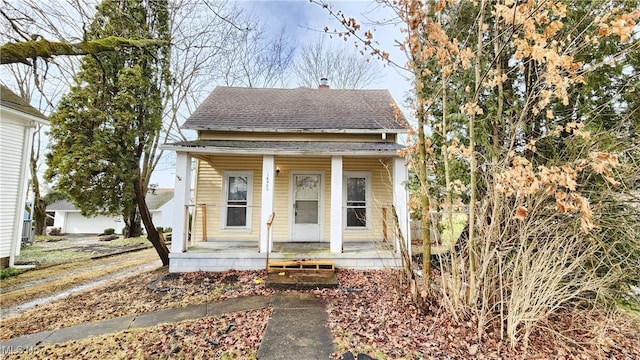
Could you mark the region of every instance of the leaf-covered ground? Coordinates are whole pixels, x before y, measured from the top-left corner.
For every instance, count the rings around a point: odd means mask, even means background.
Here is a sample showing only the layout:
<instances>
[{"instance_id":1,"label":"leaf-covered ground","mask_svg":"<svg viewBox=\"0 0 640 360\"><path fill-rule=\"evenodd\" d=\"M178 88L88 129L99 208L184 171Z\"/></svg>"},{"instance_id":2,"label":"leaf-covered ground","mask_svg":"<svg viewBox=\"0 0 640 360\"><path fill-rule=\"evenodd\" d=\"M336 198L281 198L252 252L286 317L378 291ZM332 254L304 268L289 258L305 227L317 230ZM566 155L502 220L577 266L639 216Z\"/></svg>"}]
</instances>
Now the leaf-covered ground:
<instances>
[{"instance_id":1,"label":"leaf-covered ground","mask_svg":"<svg viewBox=\"0 0 640 360\"><path fill-rule=\"evenodd\" d=\"M39 306L2 320L0 327L0 341L27 334L122 316L140 314L156 310L181 307L248 295L271 295L273 291L264 287L262 282L266 274L261 271L248 272L202 273L190 273L179 275L167 274L167 268L160 268L153 271L145 272L121 279L85 292L75 294L58 301ZM155 290L148 288L153 282ZM165 280L155 282L159 279Z\"/></svg>"},{"instance_id":2,"label":"leaf-covered ground","mask_svg":"<svg viewBox=\"0 0 640 360\"><path fill-rule=\"evenodd\" d=\"M310 291L325 302L329 315L328 325L334 335L337 351L333 358L339 359L344 352L366 353L379 359L545 359L549 358L586 359L597 358L640 359L640 331L638 324L623 316L605 316L597 310L568 313L551 321L548 325L562 330L562 337L547 331L534 332L527 348L512 348L490 329L481 339L477 338L477 329L474 321L455 321L438 305L433 305L428 313L421 313L406 296L393 271L364 271L338 270L339 288ZM0 326L0 339L7 339L18 335L119 316L249 295L271 296L274 291L264 287L264 271L211 273L167 274L164 268L130 277L3 320ZM194 358L239 359L254 358L269 315L269 308L125 332L81 341L49 346L35 353L46 359L65 358L89 359L100 358L163 358L190 359ZM33 354L24 353L22 358L33 358ZM21 354L12 354L9 358L20 358Z\"/></svg>"},{"instance_id":3,"label":"leaf-covered ground","mask_svg":"<svg viewBox=\"0 0 640 360\"><path fill-rule=\"evenodd\" d=\"M562 339L548 331L533 334L527 348L519 347L512 350L508 343L499 341L499 334L491 330L478 340L477 327L473 321L456 321L442 308L435 304L427 313L421 313L413 304L394 274L388 271L375 271L363 272L338 270L338 277L342 288L318 291L328 302L329 325L333 333L339 355L347 351L355 353L365 353L380 359L567 359L640 359L640 324L623 315L606 317L599 311L577 311L553 320L549 325L563 331Z\"/></svg>"},{"instance_id":4,"label":"leaf-covered ground","mask_svg":"<svg viewBox=\"0 0 640 360\"><path fill-rule=\"evenodd\" d=\"M168 324L142 329L135 329L78 341L72 341L62 344L52 345L22 353L9 354L5 359L169 359L255 359L271 311L268 307L254 310L227 314L174 324Z\"/></svg>"}]
</instances>

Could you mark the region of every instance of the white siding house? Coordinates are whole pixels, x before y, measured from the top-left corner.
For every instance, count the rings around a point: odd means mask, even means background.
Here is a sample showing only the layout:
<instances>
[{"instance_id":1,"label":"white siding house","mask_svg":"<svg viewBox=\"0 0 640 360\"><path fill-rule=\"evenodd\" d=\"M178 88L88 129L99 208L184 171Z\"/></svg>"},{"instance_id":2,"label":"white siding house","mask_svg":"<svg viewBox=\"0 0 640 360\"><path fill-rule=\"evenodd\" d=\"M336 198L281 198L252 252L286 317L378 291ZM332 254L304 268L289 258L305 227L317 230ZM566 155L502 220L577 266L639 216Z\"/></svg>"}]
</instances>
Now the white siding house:
<instances>
[{"instance_id":1,"label":"white siding house","mask_svg":"<svg viewBox=\"0 0 640 360\"><path fill-rule=\"evenodd\" d=\"M27 171L31 148L32 134L35 127L38 123L48 125L47 118L21 98L0 84L1 88L0 116L0 176L0 267L13 266L14 258L19 254L27 186Z\"/></svg>"}]
</instances>

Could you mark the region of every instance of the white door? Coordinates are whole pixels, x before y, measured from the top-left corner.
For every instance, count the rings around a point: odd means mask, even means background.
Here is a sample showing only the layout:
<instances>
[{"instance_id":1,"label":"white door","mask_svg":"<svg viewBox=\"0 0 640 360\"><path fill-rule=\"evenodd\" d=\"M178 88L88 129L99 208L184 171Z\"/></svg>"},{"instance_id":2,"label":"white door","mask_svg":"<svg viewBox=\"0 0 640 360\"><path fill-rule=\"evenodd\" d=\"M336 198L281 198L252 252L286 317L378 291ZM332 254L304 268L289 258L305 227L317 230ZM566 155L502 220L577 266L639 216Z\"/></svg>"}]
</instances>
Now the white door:
<instances>
[{"instance_id":1,"label":"white door","mask_svg":"<svg viewBox=\"0 0 640 360\"><path fill-rule=\"evenodd\" d=\"M292 201L293 205L292 218L292 241L320 241L321 191L321 182L322 178L320 174L293 174L292 179Z\"/></svg>"}]
</instances>

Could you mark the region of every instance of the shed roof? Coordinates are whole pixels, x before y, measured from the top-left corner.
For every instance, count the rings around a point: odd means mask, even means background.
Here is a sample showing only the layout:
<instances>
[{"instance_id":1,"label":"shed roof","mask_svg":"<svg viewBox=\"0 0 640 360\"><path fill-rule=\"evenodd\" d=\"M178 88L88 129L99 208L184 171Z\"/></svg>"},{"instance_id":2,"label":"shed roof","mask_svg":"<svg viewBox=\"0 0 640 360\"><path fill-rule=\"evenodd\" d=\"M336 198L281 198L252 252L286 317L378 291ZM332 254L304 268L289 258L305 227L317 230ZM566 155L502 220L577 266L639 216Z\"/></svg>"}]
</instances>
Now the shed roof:
<instances>
[{"instance_id":1,"label":"shed roof","mask_svg":"<svg viewBox=\"0 0 640 360\"><path fill-rule=\"evenodd\" d=\"M276 132L280 131L313 132L405 132L400 122L404 122L404 118L396 120L393 106L395 102L387 90L358 90L298 88L290 89L223 87L218 85L183 125L183 129L229 131L257 131Z\"/></svg>"},{"instance_id":2,"label":"shed roof","mask_svg":"<svg viewBox=\"0 0 640 360\"><path fill-rule=\"evenodd\" d=\"M42 119L47 120L46 116L32 106L22 98L16 94L7 87L0 84L0 102L2 106L18 111L37 117Z\"/></svg>"}]
</instances>

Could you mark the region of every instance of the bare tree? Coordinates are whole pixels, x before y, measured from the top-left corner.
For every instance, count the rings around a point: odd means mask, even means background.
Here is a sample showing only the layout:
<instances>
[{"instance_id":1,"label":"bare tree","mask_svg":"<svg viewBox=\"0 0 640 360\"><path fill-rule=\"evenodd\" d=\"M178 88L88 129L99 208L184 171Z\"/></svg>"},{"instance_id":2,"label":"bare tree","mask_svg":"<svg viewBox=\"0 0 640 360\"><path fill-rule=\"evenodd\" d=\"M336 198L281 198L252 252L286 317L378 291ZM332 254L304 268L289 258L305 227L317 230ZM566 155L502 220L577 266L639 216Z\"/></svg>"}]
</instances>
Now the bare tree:
<instances>
[{"instance_id":1,"label":"bare tree","mask_svg":"<svg viewBox=\"0 0 640 360\"><path fill-rule=\"evenodd\" d=\"M216 82L229 86L258 87L286 87L288 82L287 74L292 62L294 51L291 38L287 35L283 27L277 35L269 34L265 25L255 16L251 14L245 14L235 20L235 31L231 34L230 41L223 55L219 58L217 71L214 73Z\"/></svg>"},{"instance_id":2,"label":"bare tree","mask_svg":"<svg viewBox=\"0 0 640 360\"><path fill-rule=\"evenodd\" d=\"M299 80L299 85L309 87L317 87L320 78L328 78L332 88L351 89L358 89L367 87L376 83L381 77L381 66L379 62L370 62L368 58L359 54L357 49L350 45L342 43L338 45L328 43L325 36L320 36L310 43L302 47L293 66L293 72Z\"/></svg>"}]
</instances>

